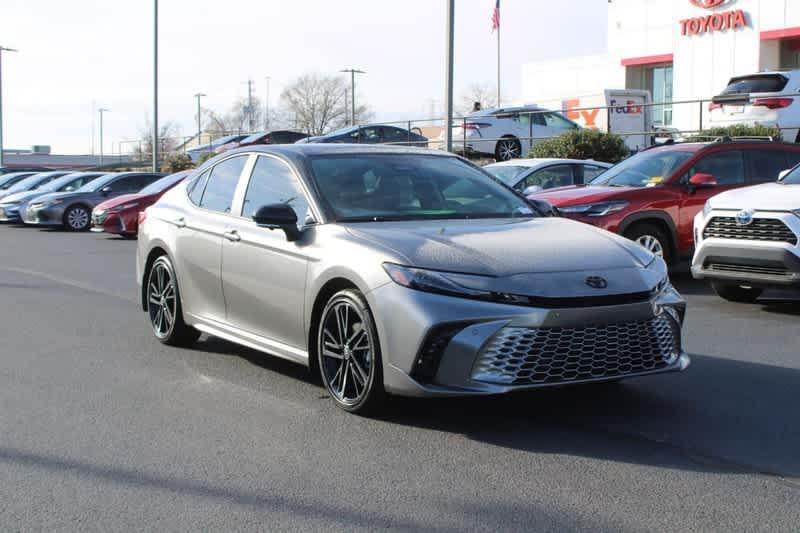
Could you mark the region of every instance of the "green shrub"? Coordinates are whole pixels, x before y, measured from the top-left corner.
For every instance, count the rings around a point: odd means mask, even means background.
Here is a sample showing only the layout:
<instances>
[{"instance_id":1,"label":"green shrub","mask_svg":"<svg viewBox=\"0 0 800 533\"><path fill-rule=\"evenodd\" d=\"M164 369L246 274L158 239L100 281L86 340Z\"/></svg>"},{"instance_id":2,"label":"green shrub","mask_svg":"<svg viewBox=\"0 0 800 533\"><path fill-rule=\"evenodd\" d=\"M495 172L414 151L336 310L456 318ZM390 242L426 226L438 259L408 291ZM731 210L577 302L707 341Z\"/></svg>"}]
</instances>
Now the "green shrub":
<instances>
[{"instance_id":1,"label":"green shrub","mask_svg":"<svg viewBox=\"0 0 800 533\"><path fill-rule=\"evenodd\" d=\"M545 140L533 146L529 153L529 157L540 158L592 159L610 163L616 163L627 157L630 153L622 137L618 135L582 129L570 131L559 136Z\"/></svg>"},{"instance_id":2,"label":"green shrub","mask_svg":"<svg viewBox=\"0 0 800 533\"><path fill-rule=\"evenodd\" d=\"M194 168L194 164L190 157L187 154L179 153L177 154L171 154L167 157L162 165L162 169L164 172L173 173Z\"/></svg>"},{"instance_id":3,"label":"green shrub","mask_svg":"<svg viewBox=\"0 0 800 533\"><path fill-rule=\"evenodd\" d=\"M748 125L731 125L731 126L706 129L699 134L687 137L687 141L706 141L710 138L719 137L772 137L777 140L782 139L782 133L778 128L759 125L750 126Z\"/></svg>"}]
</instances>

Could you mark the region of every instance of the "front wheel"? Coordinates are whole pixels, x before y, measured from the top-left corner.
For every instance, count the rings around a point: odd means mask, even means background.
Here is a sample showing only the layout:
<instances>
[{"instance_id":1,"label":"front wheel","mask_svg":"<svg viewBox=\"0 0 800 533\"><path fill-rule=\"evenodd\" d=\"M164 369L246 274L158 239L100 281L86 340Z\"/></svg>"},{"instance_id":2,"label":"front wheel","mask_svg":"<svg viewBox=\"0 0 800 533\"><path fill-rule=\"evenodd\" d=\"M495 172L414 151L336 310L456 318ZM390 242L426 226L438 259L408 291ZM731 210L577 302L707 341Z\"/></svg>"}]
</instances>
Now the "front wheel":
<instances>
[{"instance_id":1,"label":"front wheel","mask_svg":"<svg viewBox=\"0 0 800 533\"><path fill-rule=\"evenodd\" d=\"M763 292L763 288L743 287L739 285L734 285L713 281L712 286L717 295L726 300L738 303L753 303L760 297Z\"/></svg>"},{"instance_id":2,"label":"front wheel","mask_svg":"<svg viewBox=\"0 0 800 533\"><path fill-rule=\"evenodd\" d=\"M150 323L155 337L164 344L176 346L188 346L195 342L200 336L200 331L184 323L180 297L173 267L169 258L165 255L157 258L153 263L146 278L147 310Z\"/></svg>"},{"instance_id":3,"label":"front wheel","mask_svg":"<svg viewBox=\"0 0 800 533\"><path fill-rule=\"evenodd\" d=\"M366 301L358 290L346 289L337 293L329 300L320 317L317 334L317 348L318 364L323 382L329 394L339 407L349 412L360 414L367 414L378 409L383 402L385 395L382 372L380 351L376 329Z\"/></svg>"},{"instance_id":4,"label":"front wheel","mask_svg":"<svg viewBox=\"0 0 800 533\"><path fill-rule=\"evenodd\" d=\"M497 142L495 153L495 159L498 161L507 161L512 159L521 157L521 143L515 138L504 138Z\"/></svg>"},{"instance_id":5,"label":"front wheel","mask_svg":"<svg viewBox=\"0 0 800 533\"><path fill-rule=\"evenodd\" d=\"M640 245L657 256L662 258L668 265L671 261L670 248L669 242L667 237L661 229L651 224L639 224L625 232L624 236Z\"/></svg>"},{"instance_id":6,"label":"front wheel","mask_svg":"<svg viewBox=\"0 0 800 533\"><path fill-rule=\"evenodd\" d=\"M80 231L85 231L89 228L90 222L90 212L83 206L72 206L65 211L63 221L65 226L68 230L77 232Z\"/></svg>"}]
</instances>

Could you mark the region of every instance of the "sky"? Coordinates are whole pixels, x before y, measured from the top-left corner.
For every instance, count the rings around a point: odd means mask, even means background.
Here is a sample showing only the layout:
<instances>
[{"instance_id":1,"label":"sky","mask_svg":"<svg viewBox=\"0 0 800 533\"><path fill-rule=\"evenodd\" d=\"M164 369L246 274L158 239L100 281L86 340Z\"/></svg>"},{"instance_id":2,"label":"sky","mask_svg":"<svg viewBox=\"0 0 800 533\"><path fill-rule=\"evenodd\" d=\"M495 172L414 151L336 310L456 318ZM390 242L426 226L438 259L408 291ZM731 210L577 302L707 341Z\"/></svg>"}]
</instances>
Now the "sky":
<instances>
[{"instance_id":1,"label":"sky","mask_svg":"<svg viewBox=\"0 0 800 533\"><path fill-rule=\"evenodd\" d=\"M203 107L226 112L237 98L247 95L247 78L254 80L254 92L263 100L269 75L271 106L278 106L281 89L294 78L308 72L332 74L350 66L368 72L357 79L357 95L369 105L377 122L428 117L433 106L441 108L444 97L445 43L445 0L163 0L159 1L159 120L177 123L181 136L196 132L196 92L204 92ZM104 153L117 152L121 141L139 138L153 107L153 0L1 0L0 5L0 45L18 49L19 53L2 53L4 147L26 149L35 144L51 145L53 153L89 153L92 148L92 123L94 118L95 152L99 152L97 108L109 108L104 117ZM501 84L504 102L521 100L521 65L531 61L604 52L606 41L606 0L501 0ZM496 38L489 23L495 0L455 0L455 101L471 84L496 84Z\"/></svg>"}]
</instances>

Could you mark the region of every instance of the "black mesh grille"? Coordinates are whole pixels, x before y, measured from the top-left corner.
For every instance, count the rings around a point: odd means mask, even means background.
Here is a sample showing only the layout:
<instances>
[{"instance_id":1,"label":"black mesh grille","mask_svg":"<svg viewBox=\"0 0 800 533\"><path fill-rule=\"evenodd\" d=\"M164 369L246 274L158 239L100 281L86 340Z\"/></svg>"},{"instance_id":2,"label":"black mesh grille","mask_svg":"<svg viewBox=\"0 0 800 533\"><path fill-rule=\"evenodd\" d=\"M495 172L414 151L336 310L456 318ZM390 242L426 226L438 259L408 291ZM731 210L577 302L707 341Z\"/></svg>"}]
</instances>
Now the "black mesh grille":
<instances>
[{"instance_id":1,"label":"black mesh grille","mask_svg":"<svg viewBox=\"0 0 800 533\"><path fill-rule=\"evenodd\" d=\"M508 327L501 329L481 351L472 373L472 378L478 381L518 385L564 383L575 381L623 376L662 369L674 361L680 352L680 329L676 322L665 313L651 320L576 328L526 328Z\"/></svg>"},{"instance_id":2,"label":"black mesh grille","mask_svg":"<svg viewBox=\"0 0 800 533\"><path fill-rule=\"evenodd\" d=\"M783 242L797 244L798 240L797 236L780 220L775 219L759 218L754 219L750 225L739 225L734 217L713 217L703 232L703 238L718 238L760 241Z\"/></svg>"}]
</instances>

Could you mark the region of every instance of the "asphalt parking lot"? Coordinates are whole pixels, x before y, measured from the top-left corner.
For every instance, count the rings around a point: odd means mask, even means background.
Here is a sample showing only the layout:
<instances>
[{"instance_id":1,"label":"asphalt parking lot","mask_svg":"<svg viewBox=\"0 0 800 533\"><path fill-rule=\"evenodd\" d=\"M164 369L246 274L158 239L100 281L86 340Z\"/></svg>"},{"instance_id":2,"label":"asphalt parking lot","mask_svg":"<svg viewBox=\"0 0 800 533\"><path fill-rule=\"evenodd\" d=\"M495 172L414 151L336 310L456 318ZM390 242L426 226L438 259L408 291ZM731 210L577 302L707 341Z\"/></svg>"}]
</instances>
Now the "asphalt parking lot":
<instances>
[{"instance_id":1,"label":"asphalt parking lot","mask_svg":"<svg viewBox=\"0 0 800 533\"><path fill-rule=\"evenodd\" d=\"M340 411L303 368L204 335L194 350L167 348L153 339L137 303L134 276L134 242L106 236L0 226L0 354L0 528L9 530L52 529L172 529L345 530L386 528L440 530L796 530L800 519L800 355L797 342L800 302L774 294L756 306L726 303L683 273L673 279L690 304L684 338L694 364L684 373L634 380L620 384L556 390L501 398L393 401L382 419L363 419Z\"/></svg>"}]
</instances>

